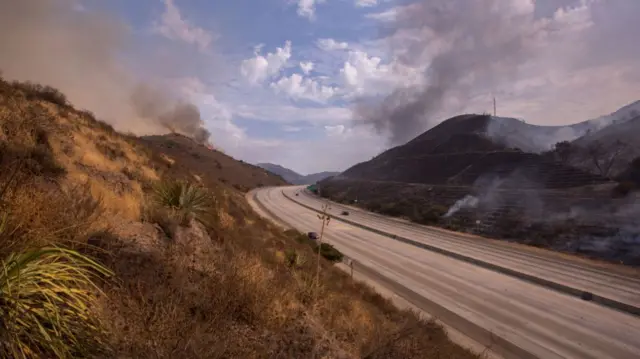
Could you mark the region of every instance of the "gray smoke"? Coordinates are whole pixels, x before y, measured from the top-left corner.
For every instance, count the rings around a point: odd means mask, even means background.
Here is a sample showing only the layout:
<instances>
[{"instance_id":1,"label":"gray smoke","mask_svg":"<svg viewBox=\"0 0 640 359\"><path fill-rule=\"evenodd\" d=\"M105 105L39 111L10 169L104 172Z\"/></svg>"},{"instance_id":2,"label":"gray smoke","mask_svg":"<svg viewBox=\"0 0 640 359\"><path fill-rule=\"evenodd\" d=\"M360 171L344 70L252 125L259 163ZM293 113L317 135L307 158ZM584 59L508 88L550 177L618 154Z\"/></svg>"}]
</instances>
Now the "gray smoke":
<instances>
[{"instance_id":1,"label":"gray smoke","mask_svg":"<svg viewBox=\"0 0 640 359\"><path fill-rule=\"evenodd\" d=\"M131 97L131 103L138 117L152 121L158 124L169 131L179 133L190 137L200 143L207 143L210 136L210 132L204 128L204 122L201 117L199 109L195 105L181 100L177 100L170 95L160 87L153 87L146 84L136 86Z\"/></svg>"},{"instance_id":2,"label":"gray smoke","mask_svg":"<svg viewBox=\"0 0 640 359\"><path fill-rule=\"evenodd\" d=\"M464 197L456 201L442 217L447 218L453 215L462 209L469 208L475 208L478 206L479 200L477 197L471 195L467 195Z\"/></svg>"},{"instance_id":3,"label":"gray smoke","mask_svg":"<svg viewBox=\"0 0 640 359\"><path fill-rule=\"evenodd\" d=\"M401 40L392 41L401 63L412 67L421 64L427 56L431 60L424 74L424 86L397 88L377 106L360 105L355 108L356 122L372 125L381 133L387 133L392 144L402 143L434 123L434 116L441 110L446 99L451 96L462 102L470 98L472 89L478 85L490 92L498 80L515 74L517 67L531 56L541 35L541 23L535 21L531 10L511 2L500 0L421 0L399 12L394 25L394 35L411 32L413 36L390 36Z\"/></svg>"},{"instance_id":4,"label":"gray smoke","mask_svg":"<svg viewBox=\"0 0 640 359\"><path fill-rule=\"evenodd\" d=\"M209 134L204 127L197 107L179 99L166 88L159 87L152 91L147 90L150 86L137 86L142 81L121 65L122 55L132 49L130 28L105 13L92 12L82 8L79 0L0 0L0 71L7 80L31 81L55 87L62 91L75 106L92 111L100 118L114 125L115 129L141 134L161 134L171 129L203 142ZM144 108L140 108L140 98L144 98ZM151 93L159 97L154 99Z\"/></svg>"}]
</instances>

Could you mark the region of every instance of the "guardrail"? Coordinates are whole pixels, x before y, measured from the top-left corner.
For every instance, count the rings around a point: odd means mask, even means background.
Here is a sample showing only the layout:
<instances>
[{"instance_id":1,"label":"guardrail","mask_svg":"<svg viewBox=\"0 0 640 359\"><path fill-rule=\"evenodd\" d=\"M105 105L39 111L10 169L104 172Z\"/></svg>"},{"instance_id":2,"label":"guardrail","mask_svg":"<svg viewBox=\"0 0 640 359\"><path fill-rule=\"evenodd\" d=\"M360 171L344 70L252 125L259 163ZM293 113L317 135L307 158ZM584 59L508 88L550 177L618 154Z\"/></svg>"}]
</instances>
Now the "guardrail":
<instances>
[{"instance_id":1,"label":"guardrail","mask_svg":"<svg viewBox=\"0 0 640 359\"><path fill-rule=\"evenodd\" d=\"M564 293L588 301L592 301L601 305L620 311L638 316L640 316L640 307L635 306L579 289L532 275L524 273L481 260L434 246L407 238L374 228L343 218L335 216L330 216L334 219L371 232L417 247L441 254L488 269L520 279ZM289 200L303 207L318 213L323 212L289 197L282 189L283 196Z\"/></svg>"}]
</instances>

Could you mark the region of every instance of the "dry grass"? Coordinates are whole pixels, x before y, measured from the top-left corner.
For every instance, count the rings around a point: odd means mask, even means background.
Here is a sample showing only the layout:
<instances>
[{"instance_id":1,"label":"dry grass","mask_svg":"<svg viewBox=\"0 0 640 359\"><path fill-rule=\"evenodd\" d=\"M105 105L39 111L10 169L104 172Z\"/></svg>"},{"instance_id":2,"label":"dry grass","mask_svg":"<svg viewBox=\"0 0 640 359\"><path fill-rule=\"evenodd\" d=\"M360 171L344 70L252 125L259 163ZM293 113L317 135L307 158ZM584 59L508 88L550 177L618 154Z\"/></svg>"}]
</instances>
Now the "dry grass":
<instances>
[{"instance_id":1,"label":"dry grass","mask_svg":"<svg viewBox=\"0 0 640 359\"><path fill-rule=\"evenodd\" d=\"M315 264L313 247L297 241L295 233L283 233L275 226L261 219L250 209L242 193L217 180L207 159L186 163L182 160L190 154L171 153L171 162L152 152L133 137L119 134L87 113L79 112L23 88L2 82L0 86L0 196L0 209L7 224L0 245L0 258L44 245L65 245L95 258L113 271L115 280L100 284L104 294L87 315L104 323L104 340L117 358L386 358L472 358L476 356L451 343L442 329L433 323L419 319L414 313L400 311L365 285L352 282L349 277L323 259L320 286L315 281ZM213 221L184 221L172 229L170 241L157 224L167 217L140 216L156 182L162 177L193 179L196 174L215 200ZM238 165L227 178L241 175L243 166ZM258 185L262 178L254 178L241 186ZM292 263L285 253L296 253ZM85 344L96 338L82 338ZM252 169L247 174L260 174Z\"/></svg>"}]
</instances>

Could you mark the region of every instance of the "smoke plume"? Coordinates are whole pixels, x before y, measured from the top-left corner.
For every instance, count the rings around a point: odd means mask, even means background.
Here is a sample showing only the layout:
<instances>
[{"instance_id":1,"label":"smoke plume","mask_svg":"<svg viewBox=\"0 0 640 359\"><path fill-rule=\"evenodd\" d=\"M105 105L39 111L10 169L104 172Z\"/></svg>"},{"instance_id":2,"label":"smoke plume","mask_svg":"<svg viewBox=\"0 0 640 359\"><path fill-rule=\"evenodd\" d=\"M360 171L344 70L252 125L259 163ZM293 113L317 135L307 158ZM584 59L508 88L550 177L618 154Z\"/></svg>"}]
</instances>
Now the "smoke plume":
<instances>
[{"instance_id":1,"label":"smoke plume","mask_svg":"<svg viewBox=\"0 0 640 359\"><path fill-rule=\"evenodd\" d=\"M78 0L30 0L26 1L0 0L0 71L7 80L29 81L56 87L64 93L74 106L92 111L100 118L114 125L115 129L141 134L159 134L173 130L205 143L209 136L196 106L181 99L168 89L160 86L140 85L143 81L122 65L123 55L131 54L132 47L130 29L118 20L103 13L90 12L82 7Z\"/></svg>"},{"instance_id":2,"label":"smoke plume","mask_svg":"<svg viewBox=\"0 0 640 359\"><path fill-rule=\"evenodd\" d=\"M532 2L513 2L501 0L421 0L400 11L394 23L394 28L390 37L398 59L403 65L416 67L427 61L428 65L424 75L424 86L397 88L378 105L373 107L364 105L356 107L356 121L374 126L380 133L387 133L392 144L402 143L434 123L434 117L450 97L462 103L472 95L472 89L480 87L486 92L491 91L498 81L514 75L519 65L529 58L538 46L545 23L534 19ZM412 36L399 36L403 34Z\"/></svg>"},{"instance_id":3,"label":"smoke plume","mask_svg":"<svg viewBox=\"0 0 640 359\"><path fill-rule=\"evenodd\" d=\"M137 86L134 90L131 97L131 105L136 111L136 115L141 118L153 121L167 130L171 132L176 132L190 137L200 143L207 143L211 133L203 127L204 123L201 117L199 110L195 105L181 100L177 100L173 98L160 88L143 84Z\"/></svg>"},{"instance_id":4,"label":"smoke plume","mask_svg":"<svg viewBox=\"0 0 640 359\"><path fill-rule=\"evenodd\" d=\"M476 208L480 200L476 197L471 195L467 195L461 199L456 201L448 210L443 216L443 218L447 218L453 215L462 209L469 208Z\"/></svg>"}]
</instances>

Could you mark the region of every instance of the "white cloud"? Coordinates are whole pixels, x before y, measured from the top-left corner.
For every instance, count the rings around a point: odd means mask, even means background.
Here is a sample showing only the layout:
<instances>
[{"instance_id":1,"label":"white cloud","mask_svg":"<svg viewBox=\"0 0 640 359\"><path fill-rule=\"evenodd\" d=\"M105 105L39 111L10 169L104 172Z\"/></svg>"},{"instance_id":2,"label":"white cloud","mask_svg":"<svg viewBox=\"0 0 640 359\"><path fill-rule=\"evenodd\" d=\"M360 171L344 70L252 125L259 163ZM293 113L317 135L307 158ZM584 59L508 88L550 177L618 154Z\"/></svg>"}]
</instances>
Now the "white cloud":
<instances>
[{"instance_id":1,"label":"white cloud","mask_svg":"<svg viewBox=\"0 0 640 359\"><path fill-rule=\"evenodd\" d=\"M344 134L345 134L346 129L344 125L343 124L339 124L337 125L328 125L324 126L327 136L332 137L340 136Z\"/></svg>"},{"instance_id":2,"label":"white cloud","mask_svg":"<svg viewBox=\"0 0 640 359\"><path fill-rule=\"evenodd\" d=\"M278 74L287 63L287 62L291 57L291 42L286 40L284 47L278 47L274 53L269 53L265 56L261 55L260 53L262 46L260 45L256 47L253 58L247 59L242 62L240 70L242 75L252 84L258 84L271 77Z\"/></svg>"},{"instance_id":3,"label":"white cloud","mask_svg":"<svg viewBox=\"0 0 640 359\"><path fill-rule=\"evenodd\" d=\"M414 68L406 66L394 61L385 64L380 57L370 55L363 51L350 51L347 60L340 71L340 75L345 88L347 98L358 96L373 96L390 92L396 86L405 86L416 85L422 81L422 68L418 67Z\"/></svg>"},{"instance_id":4,"label":"white cloud","mask_svg":"<svg viewBox=\"0 0 640 359\"><path fill-rule=\"evenodd\" d=\"M329 125L343 123L347 122L351 120L351 109L344 107L332 106L316 107L301 107L289 105L247 105L244 104L235 106L232 110L235 115L250 119L267 122L285 124L295 124L306 123L314 125Z\"/></svg>"},{"instance_id":5,"label":"white cloud","mask_svg":"<svg viewBox=\"0 0 640 359\"><path fill-rule=\"evenodd\" d=\"M400 6L394 7L384 11L366 14L365 17L371 19L376 20L382 22L391 22L395 20L399 12L407 6Z\"/></svg>"},{"instance_id":6,"label":"white cloud","mask_svg":"<svg viewBox=\"0 0 640 359\"><path fill-rule=\"evenodd\" d=\"M355 2L357 7L372 7L377 5L378 1L376 0L356 0Z\"/></svg>"},{"instance_id":7,"label":"white cloud","mask_svg":"<svg viewBox=\"0 0 640 359\"><path fill-rule=\"evenodd\" d=\"M347 86L354 89L363 89L366 83L372 80L382 79L383 78L390 73L390 66L381 64L381 58L373 56L369 57L366 52L358 51L353 51L349 53L349 59L345 62L343 67L341 70L341 74L346 85Z\"/></svg>"},{"instance_id":8,"label":"white cloud","mask_svg":"<svg viewBox=\"0 0 640 359\"><path fill-rule=\"evenodd\" d=\"M322 85L318 82L309 78L304 78L299 74L294 74L288 77L282 77L276 82L271 83L271 87L278 93L283 92L294 99L305 99L320 103L323 103L335 95L336 89L332 87Z\"/></svg>"},{"instance_id":9,"label":"white cloud","mask_svg":"<svg viewBox=\"0 0 640 359\"><path fill-rule=\"evenodd\" d=\"M300 67L304 74L308 75L313 69L314 67L314 63L309 61L310 62L300 62Z\"/></svg>"},{"instance_id":10,"label":"white cloud","mask_svg":"<svg viewBox=\"0 0 640 359\"><path fill-rule=\"evenodd\" d=\"M315 10L316 4L324 3L326 0L298 0L297 3L298 8L297 12L299 16L307 18L310 20L315 20Z\"/></svg>"},{"instance_id":11,"label":"white cloud","mask_svg":"<svg viewBox=\"0 0 640 359\"><path fill-rule=\"evenodd\" d=\"M316 43L319 48L326 51L343 50L348 48L348 43L344 42L338 42L335 40L331 38L326 38L322 39L318 39Z\"/></svg>"},{"instance_id":12,"label":"white cloud","mask_svg":"<svg viewBox=\"0 0 640 359\"><path fill-rule=\"evenodd\" d=\"M165 10L162 15L159 23L155 24L155 31L170 39L180 40L190 44L195 45L202 51L207 51L214 37L211 33L204 29L193 25L183 19L179 9L175 5L173 0L164 0Z\"/></svg>"}]
</instances>

